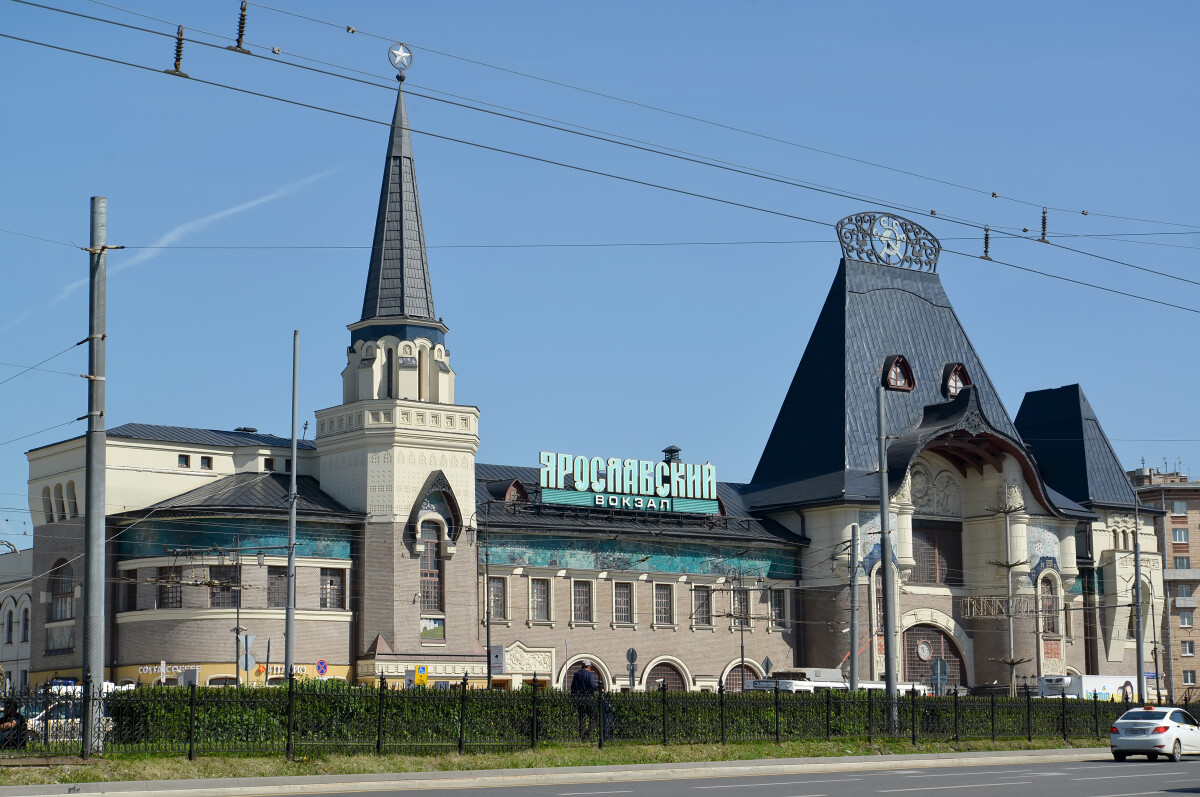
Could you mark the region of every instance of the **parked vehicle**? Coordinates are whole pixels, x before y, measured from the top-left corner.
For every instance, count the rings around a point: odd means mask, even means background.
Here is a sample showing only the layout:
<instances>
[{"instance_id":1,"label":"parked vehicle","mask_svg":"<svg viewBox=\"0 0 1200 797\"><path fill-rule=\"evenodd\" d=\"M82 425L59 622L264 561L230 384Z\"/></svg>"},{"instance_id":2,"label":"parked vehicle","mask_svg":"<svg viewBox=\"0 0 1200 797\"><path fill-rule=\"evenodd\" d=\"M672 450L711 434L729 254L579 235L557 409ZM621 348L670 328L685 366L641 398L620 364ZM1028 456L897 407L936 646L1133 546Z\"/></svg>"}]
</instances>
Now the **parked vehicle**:
<instances>
[{"instance_id":1,"label":"parked vehicle","mask_svg":"<svg viewBox=\"0 0 1200 797\"><path fill-rule=\"evenodd\" d=\"M777 685L782 692L798 692L811 693L827 691L849 691L849 683L843 678L840 670L821 668L800 668L794 669L773 671L768 678L747 680L743 687L743 691L774 691ZM897 684L900 694L906 694L914 690L920 695L929 694L929 687L923 684L910 682ZM859 689L877 691L882 691L887 687L883 681L859 681Z\"/></svg>"},{"instance_id":2,"label":"parked vehicle","mask_svg":"<svg viewBox=\"0 0 1200 797\"><path fill-rule=\"evenodd\" d=\"M26 744L59 743L78 742L82 740L82 725L83 711L82 686L77 684L54 684L49 687L44 696L26 702L21 711L26 720ZM102 738L108 739L112 736L114 723L107 705L102 699L100 703L99 729ZM102 688L102 694L106 696L116 691L125 691L133 686L119 686L107 681Z\"/></svg>"},{"instance_id":3,"label":"parked vehicle","mask_svg":"<svg viewBox=\"0 0 1200 797\"><path fill-rule=\"evenodd\" d=\"M1122 761L1129 755L1146 755L1149 760L1154 761L1161 755L1165 755L1177 763L1184 754L1200 754L1200 725L1187 711L1170 707L1144 706L1127 711L1110 727L1110 749L1115 760Z\"/></svg>"},{"instance_id":4,"label":"parked vehicle","mask_svg":"<svg viewBox=\"0 0 1200 797\"><path fill-rule=\"evenodd\" d=\"M1038 697L1061 697L1064 693L1069 698L1085 699L1090 700L1094 697L1101 701L1122 701L1133 702L1137 697L1137 676L1074 675L1072 676L1041 676L1038 681Z\"/></svg>"}]
</instances>

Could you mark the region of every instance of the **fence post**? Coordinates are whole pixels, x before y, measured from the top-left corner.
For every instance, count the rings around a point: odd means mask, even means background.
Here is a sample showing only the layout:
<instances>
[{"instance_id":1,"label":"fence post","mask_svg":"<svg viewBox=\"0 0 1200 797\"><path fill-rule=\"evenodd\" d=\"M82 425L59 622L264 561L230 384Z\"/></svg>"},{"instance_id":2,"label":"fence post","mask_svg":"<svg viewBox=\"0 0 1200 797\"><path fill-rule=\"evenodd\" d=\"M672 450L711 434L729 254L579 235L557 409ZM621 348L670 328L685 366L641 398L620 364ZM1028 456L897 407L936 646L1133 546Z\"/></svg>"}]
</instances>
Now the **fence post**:
<instances>
[{"instance_id":1,"label":"fence post","mask_svg":"<svg viewBox=\"0 0 1200 797\"><path fill-rule=\"evenodd\" d=\"M597 715L599 732L598 737L598 749L604 749L604 734L605 730L604 713L604 693L603 688L599 688L595 691L596 701L595 707Z\"/></svg>"},{"instance_id":2,"label":"fence post","mask_svg":"<svg viewBox=\"0 0 1200 797\"><path fill-rule=\"evenodd\" d=\"M832 690L825 690L825 697L826 720L825 724L826 736L827 739L831 738L831 724L832 702Z\"/></svg>"},{"instance_id":3,"label":"fence post","mask_svg":"<svg viewBox=\"0 0 1200 797\"><path fill-rule=\"evenodd\" d=\"M873 690L867 689L867 733L868 743L873 742Z\"/></svg>"},{"instance_id":4,"label":"fence post","mask_svg":"<svg viewBox=\"0 0 1200 797\"><path fill-rule=\"evenodd\" d=\"M294 671L288 673L287 719L286 748L286 756L289 761L294 761L294 700L295 682Z\"/></svg>"},{"instance_id":5,"label":"fence post","mask_svg":"<svg viewBox=\"0 0 1200 797\"><path fill-rule=\"evenodd\" d=\"M1027 686L1026 688L1026 715L1027 737L1027 741L1032 742L1032 707L1031 694Z\"/></svg>"},{"instance_id":6,"label":"fence post","mask_svg":"<svg viewBox=\"0 0 1200 797\"><path fill-rule=\"evenodd\" d=\"M959 723L959 694L956 687L954 694L953 701L953 712L954 742L960 742Z\"/></svg>"},{"instance_id":7,"label":"fence post","mask_svg":"<svg viewBox=\"0 0 1200 797\"><path fill-rule=\"evenodd\" d=\"M530 729L530 748L535 750L537 746L538 728L537 730L538 720L538 687L537 672L533 673L532 687Z\"/></svg>"},{"instance_id":8,"label":"fence post","mask_svg":"<svg viewBox=\"0 0 1200 797\"><path fill-rule=\"evenodd\" d=\"M993 692L989 695L990 711L991 739L994 743L997 739L995 704L995 693Z\"/></svg>"},{"instance_id":9,"label":"fence post","mask_svg":"<svg viewBox=\"0 0 1200 797\"><path fill-rule=\"evenodd\" d=\"M724 683L722 680L718 686L720 725L720 741L722 745L727 744L727 738L725 712L725 694Z\"/></svg>"},{"instance_id":10,"label":"fence post","mask_svg":"<svg viewBox=\"0 0 1200 797\"><path fill-rule=\"evenodd\" d=\"M189 700L190 706L189 734L188 745L188 756L189 760L195 761L197 757L195 740L196 732L197 694L197 685L193 683L189 686L190 692Z\"/></svg>"},{"instance_id":11,"label":"fence post","mask_svg":"<svg viewBox=\"0 0 1200 797\"><path fill-rule=\"evenodd\" d=\"M86 761L89 757L89 748L91 747L90 730L92 723L90 722L92 698L91 682L90 678L85 677L83 682L82 693L82 707L81 738L82 742L81 749L81 758ZM47 717L49 713L47 710Z\"/></svg>"},{"instance_id":12,"label":"fence post","mask_svg":"<svg viewBox=\"0 0 1200 797\"><path fill-rule=\"evenodd\" d=\"M465 722L467 695L467 673L464 672L461 684L460 707L460 724L458 742L458 753L463 754L465 746Z\"/></svg>"},{"instance_id":13,"label":"fence post","mask_svg":"<svg viewBox=\"0 0 1200 797\"><path fill-rule=\"evenodd\" d=\"M662 710L662 737L664 746L668 746L667 715L667 688L665 679L660 682L660 687Z\"/></svg>"},{"instance_id":14,"label":"fence post","mask_svg":"<svg viewBox=\"0 0 1200 797\"><path fill-rule=\"evenodd\" d=\"M1061 696L1062 718L1062 738L1067 741L1068 735L1067 698L1064 690Z\"/></svg>"},{"instance_id":15,"label":"fence post","mask_svg":"<svg viewBox=\"0 0 1200 797\"><path fill-rule=\"evenodd\" d=\"M383 719L386 684L386 677L381 675L379 682L379 686L377 704L377 728L376 751L376 755L382 755L383 751Z\"/></svg>"},{"instance_id":16,"label":"fence post","mask_svg":"<svg viewBox=\"0 0 1200 797\"><path fill-rule=\"evenodd\" d=\"M1101 738L1098 707L1098 695L1093 691L1093 712L1095 736Z\"/></svg>"},{"instance_id":17,"label":"fence post","mask_svg":"<svg viewBox=\"0 0 1200 797\"><path fill-rule=\"evenodd\" d=\"M778 745L781 741L780 728L780 694L778 682L775 683L774 690L774 702L775 724L775 740Z\"/></svg>"},{"instance_id":18,"label":"fence post","mask_svg":"<svg viewBox=\"0 0 1200 797\"><path fill-rule=\"evenodd\" d=\"M910 692L910 702L911 708L910 712L911 734L912 745L916 746L918 739L918 724L917 701L917 690L914 685Z\"/></svg>"}]
</instances>

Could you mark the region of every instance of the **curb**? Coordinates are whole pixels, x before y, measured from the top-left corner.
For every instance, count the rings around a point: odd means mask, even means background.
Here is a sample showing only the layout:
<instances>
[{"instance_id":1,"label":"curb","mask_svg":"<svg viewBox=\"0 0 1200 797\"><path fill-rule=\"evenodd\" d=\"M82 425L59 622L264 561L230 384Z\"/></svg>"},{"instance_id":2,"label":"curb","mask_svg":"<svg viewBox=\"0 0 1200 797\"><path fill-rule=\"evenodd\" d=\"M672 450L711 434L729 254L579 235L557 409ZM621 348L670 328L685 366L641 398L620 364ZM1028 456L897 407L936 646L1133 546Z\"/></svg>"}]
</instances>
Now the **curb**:
<instances>
[{"instance_id":1,"label":"curb","mask_svg":"<svg viewBox=\"0 0 1200 797\"><path fill-rule=\"evenodd\" d=\"M56 797L60 795L144 795L148 793L165 793L177 797L236 797L242 795L306 794L340 792L403 791L615 783L662 780L809 774L813 773L942 768L976 766L1085 761L1110 755L1108 747L1070 750L1043 750L942 754L921 754L832 758L770 759L685 764L651 764L638 767L614 766L373 774L180 780L172 781L133 781L0 787L0 797Z\"/></svg>"}]
</instances>

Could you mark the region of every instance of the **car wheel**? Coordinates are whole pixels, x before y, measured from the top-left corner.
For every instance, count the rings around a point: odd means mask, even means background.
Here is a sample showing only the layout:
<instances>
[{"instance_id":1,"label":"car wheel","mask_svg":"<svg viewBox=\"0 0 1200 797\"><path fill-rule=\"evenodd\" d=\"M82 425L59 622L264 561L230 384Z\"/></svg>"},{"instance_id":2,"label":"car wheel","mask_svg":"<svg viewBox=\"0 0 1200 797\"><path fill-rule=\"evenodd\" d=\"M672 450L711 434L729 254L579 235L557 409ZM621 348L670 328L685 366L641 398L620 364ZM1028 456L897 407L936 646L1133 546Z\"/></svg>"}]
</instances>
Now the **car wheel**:
<instances>
[{"instance_id":1,"label":"car wheel","mask_svg":"<svg viewBox=\"0 0 1200 797\"><path fill-rule=\"evenodd\" d=\"M1115 760L1119 762L1123 762L1126 758L1127 754L1123 752L1113 752L1113 756Z\"/></svg>"},{"instance_id":2,"label":"car wheel","mask_svg":"<svg viewBox=\"0 0 1200 797\"><path fill-rule=\"evenodd\" d=\"M1182 751L1181 742L1177 739L1174 743L1169 758L1173 762L1179 762L1182 757Z\"/></svg>"}]
</instances>

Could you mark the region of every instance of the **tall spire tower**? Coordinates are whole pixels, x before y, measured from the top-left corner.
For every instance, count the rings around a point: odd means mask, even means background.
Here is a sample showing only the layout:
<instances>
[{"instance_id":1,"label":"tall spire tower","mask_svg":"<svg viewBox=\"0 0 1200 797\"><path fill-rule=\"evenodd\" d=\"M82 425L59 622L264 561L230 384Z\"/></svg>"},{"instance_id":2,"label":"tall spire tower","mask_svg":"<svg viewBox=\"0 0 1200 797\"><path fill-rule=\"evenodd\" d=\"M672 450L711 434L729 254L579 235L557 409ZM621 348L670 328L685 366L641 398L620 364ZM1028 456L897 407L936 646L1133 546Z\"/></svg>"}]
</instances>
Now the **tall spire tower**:
<instances>
[{"instance_id":1,"label":"tall spire tower","mask_svg":"<svg viewBox=\"0 0 1200 797\"><path fill-rule=\"evenodd\" d=\"M342 376L343 404L316 412L321 488L348 507L366 513L361 590L374 598L364 606L358 641L360 679L382 663L381 650L413 650L422 645L440 645L442 653L478 654L474 620L447 615L447 606L475 606L474 598L431 587L434 573L445 586L474 583L471 575L454 581L449 574L457 568L474 568L473 556L453 557L462 531L474 523L475 455L479 445L477 408L454 404L454 378L444 340L448 329L435 314L410 131L402 84L413 53L399 42L388 51L400 82L389 136L361 316L350 327L351 339Z\"/></svg>"}]
</instances>

